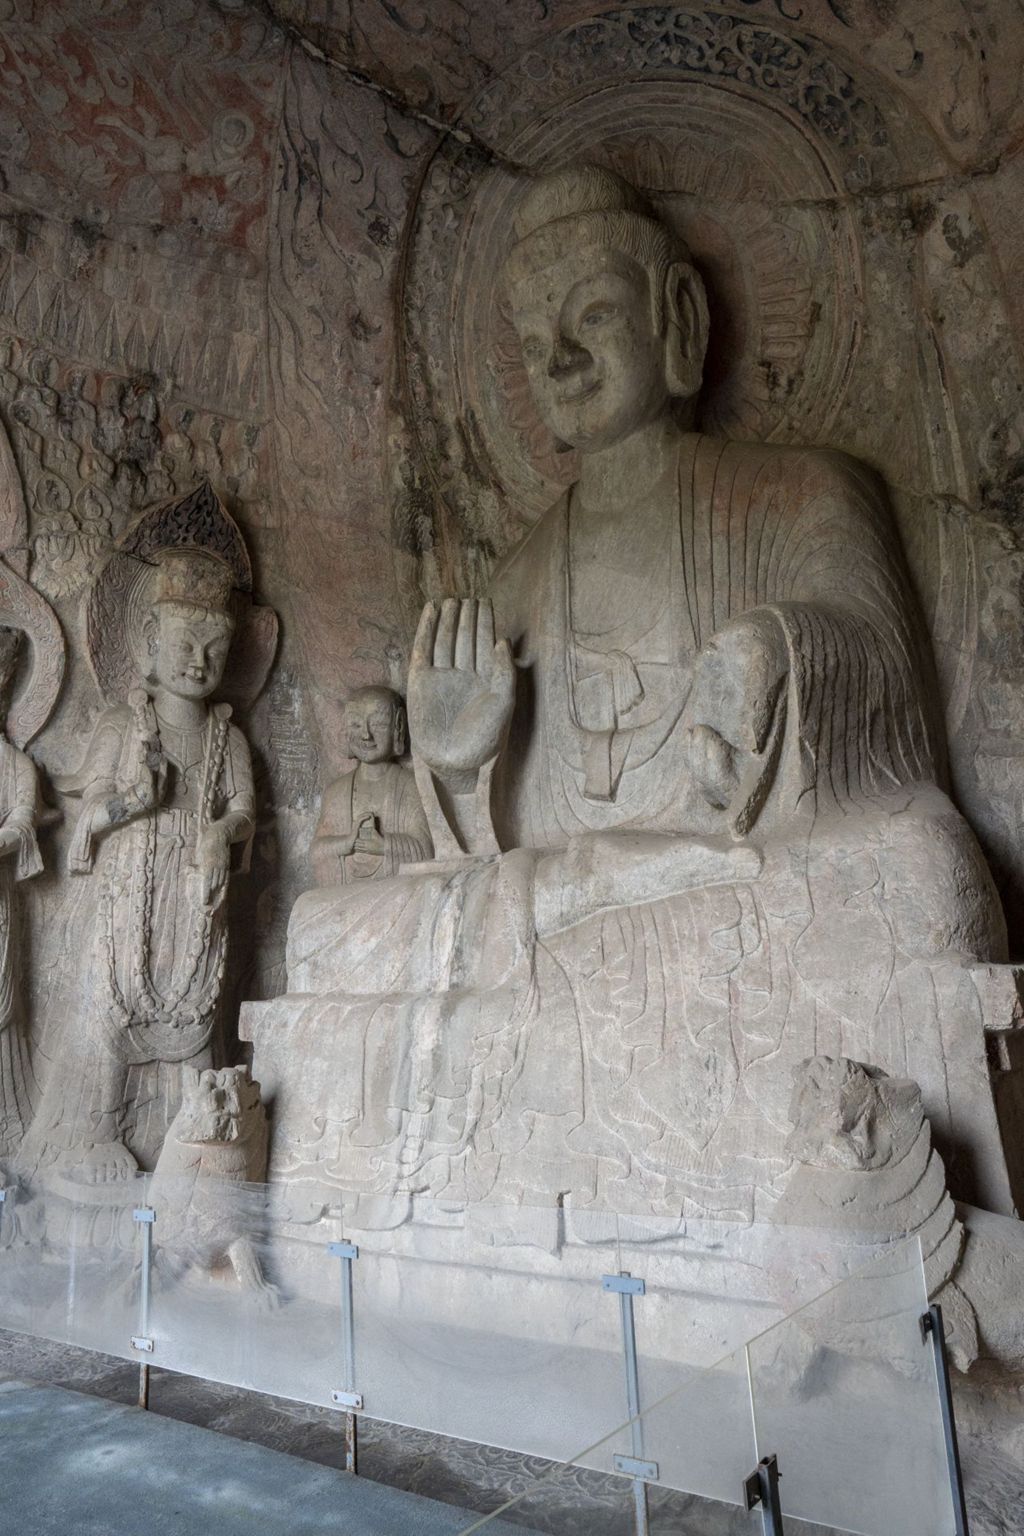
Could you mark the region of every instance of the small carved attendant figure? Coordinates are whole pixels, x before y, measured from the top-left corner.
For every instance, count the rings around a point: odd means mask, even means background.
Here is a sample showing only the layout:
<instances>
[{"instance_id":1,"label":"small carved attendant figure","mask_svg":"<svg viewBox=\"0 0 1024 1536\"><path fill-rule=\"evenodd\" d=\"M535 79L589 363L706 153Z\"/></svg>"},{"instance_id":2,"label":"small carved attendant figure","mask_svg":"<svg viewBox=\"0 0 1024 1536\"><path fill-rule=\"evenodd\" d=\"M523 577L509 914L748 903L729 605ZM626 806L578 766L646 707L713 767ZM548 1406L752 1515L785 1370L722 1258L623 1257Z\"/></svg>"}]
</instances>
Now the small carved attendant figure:
<instances>
[{"instance_id":1,"label":"small carved attendant figure","mask_svg":"<svg viewBox=\"0 0 1024 1536\"><path fill-rule=\"evenodd\" d=\"M434 852L412 771L398 761L406 751L406 721L404 705L397 694L382 685L356 689L345 708L349 755L357 760L356 768L327 786L311 856L317 885L328 886L365 878L382 878L396 874L401 864L429 860Z\"/></svg>"},{"instance_id":2,"label":"small carved attendant figure","mask_svg":"<svg viewBox=\"0 0 1024 1536\"><path fill-rule=\"evenodd\" d=\"M40 872L43 866L35 835L37 795L36 769L30 758L12 745L0 729L0 1158L16 1150L29 1116L31 1072L20 1019L18 973L18 915L15 884ZM0 708L4 716L22 638L21 631L0 626Z\"/></svg>"}]
</instances>

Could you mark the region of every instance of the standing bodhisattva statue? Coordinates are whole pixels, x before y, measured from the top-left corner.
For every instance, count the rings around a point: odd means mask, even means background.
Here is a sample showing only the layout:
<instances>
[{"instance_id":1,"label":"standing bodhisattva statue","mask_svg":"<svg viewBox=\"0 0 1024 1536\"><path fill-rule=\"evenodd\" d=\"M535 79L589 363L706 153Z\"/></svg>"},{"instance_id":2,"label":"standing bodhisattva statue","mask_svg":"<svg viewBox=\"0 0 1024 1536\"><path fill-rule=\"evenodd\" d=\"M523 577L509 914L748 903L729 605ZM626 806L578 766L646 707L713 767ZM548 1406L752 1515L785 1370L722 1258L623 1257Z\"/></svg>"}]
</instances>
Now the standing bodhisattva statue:
<instances>
[{"instance_id":1,"label":"standing bodhisattva statue","mask_svg":"<svg viewBox=\"0 0 1024 1536\"><path fill-rule=\"evenodd\" d=\"M231 523L219 550L184 543L150 550L138 571L135 602L114 587L114 625L136 610L140 617L131 642L137 675L146 683L100 714L79 773L57 785L83 802L69 852L70 873L88 879L95 890L91 968L82 991L82 1012L62 1053L51 1064L42 1102L25 1145L23 1161L34 1165L55 1163L78 1182L103 1183L152 1166L180 1103L182 1062L199 1071L210 1066L227 948L227 891L234 847L248 845L254 826L253 778L248 746L226 703L211 702L221 684L236 622L235 592L240 539ZM227 521L206 487L208 505L195 514L201 530Z\"/></svg>"}]
</instances>

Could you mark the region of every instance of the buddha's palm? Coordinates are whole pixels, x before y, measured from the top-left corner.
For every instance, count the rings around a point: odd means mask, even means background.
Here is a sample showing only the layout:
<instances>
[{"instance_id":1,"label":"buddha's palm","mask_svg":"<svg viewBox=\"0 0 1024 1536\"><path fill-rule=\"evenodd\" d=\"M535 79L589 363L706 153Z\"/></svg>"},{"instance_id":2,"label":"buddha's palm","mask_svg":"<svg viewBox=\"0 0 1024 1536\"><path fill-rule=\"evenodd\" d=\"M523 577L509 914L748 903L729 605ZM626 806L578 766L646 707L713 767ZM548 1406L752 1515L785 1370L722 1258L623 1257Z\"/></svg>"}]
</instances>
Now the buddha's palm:
<instances>
[{"instance_id":1,"label":"buddha's palm","mask_svg":"<svg viewBox=\"0 0 1024 1536\"><path fill-rule=\"evenodd\" d=\"M412 652L408 686L408 713L413 751L440 777L450 779L470 774L495 757L501 745L513 708L515 672L507 640L495 642L493 609L489 600L445 599L440 606L428 602L422 614Z\"/></svg>"}]
</instances>

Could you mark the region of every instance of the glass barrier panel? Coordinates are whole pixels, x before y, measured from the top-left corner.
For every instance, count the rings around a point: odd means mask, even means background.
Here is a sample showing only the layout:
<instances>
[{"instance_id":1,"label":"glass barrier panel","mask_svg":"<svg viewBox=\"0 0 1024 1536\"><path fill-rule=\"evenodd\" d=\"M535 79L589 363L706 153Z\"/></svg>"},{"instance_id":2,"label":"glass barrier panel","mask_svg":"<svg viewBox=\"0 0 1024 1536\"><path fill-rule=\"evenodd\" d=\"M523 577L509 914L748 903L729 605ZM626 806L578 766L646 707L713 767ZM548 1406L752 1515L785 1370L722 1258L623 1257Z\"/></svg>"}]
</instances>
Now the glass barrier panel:
<instances>
[{"instance_id":1,"label":"glass barrier panel","mask_svg":"<svg viewBox=\"0 0 1024 1536\"><path fill-rule=\"evenodd\" d=\"M591 1530L579 1507L558 1509L552 1493L582 1468L614 1467L622 1476L624 1500L646 1499L651 1536L676 1536L683 1529L733 1536L761 1536L761 1508L746 1509L745 1484L762 1456L776 1455L781 1473L780 1494L786 1525L810 1535L932 1536L954 1530L932 1355L921 1328L926 1292L920 1244L901 1243L726 1358L703 1369L688 1369L671 1392L565 1465L539 1469L533 1481L499 1509L465 1530L489 1533L496 1521L527 1531L533 1519L554 1536ZM635 1530L632 1502L607 1529L628 1536Z\"/></svg>"},{"instance_id":2,"label":"glass barrier panel","mask_svg":"<svg viewBox=\"0 0 1024 1536\"><path fill-rule=\"evenodd\" d=\"M154 1212L150 1328L154 1343L153 1365L299 1401L330 1405L332 1391L340 1386L342 1337L340 1265L328 1245L342 1236L337 1194L308 1186L301 1193L271 1185L252 1185L209 1179L172 1178L155 1174L150 1198Z\"/></svg>"},{"instance_id":3,"label":"glass barrier panel","mask_svg":"<svg viewBox=\"0 0 1024 1536\"><path fill-rule=\"evenodd\" d=\"M674 1391L562 1465L539 1465L519 1471L517 1493L490 1515L465 1529L490 1535L499 1525L523 1532L541 1530L553 1536L583 1536L596 1529L610 1536L636 1536L638 1505L645 1508L649 1536L678 1536L684 1531L713 1533L717 1536L761 1536L760 1514L745 1507L742 1484L757 1463L745 1353L742 1349L702 1370L695 1367L683 1373Z\"/></svg>"},{"instance_id":4,"label":"glass barrier panel","mask_svg":"<svg viewBox=\"0 0 1024 1536\"><path fill-rule=\"evenodd\" d=\"M929 1303L919 1240L913 1239L896 1245L865 1268L748 1345L759 1456L774 1453L780 1461L782 1514L863 1536L930 1536L955 1530L932 1347L921 1326Z\"/></svg>"},{"instance_id":5,"label":"glass barrier panel","mask_svg":"<svg viewBox=\"0 0 1024 1536\"><path fill-rule=\"evenodd\" d=\"M369 1416L450 1436L563 1461L586 1438L600 1438L621 1418L624 1408L618 1306L602 1285L602 1276L618 1269L616 1217L594 1212L585 1221L585 1239L566 1244L562 1210L479 1205L466 1210L426 1199L345 1198L345 1233L359 1248L353 1267L356 1377Z\"/></svg>"},{"instance_id":6,"label":"glass barrier panel","mask_svg":"<svg viewBox=\"0 0 1024 1536\"><path fill-rule=\"evenodd\" d=\"M0 1209L0 1326L129 1359L137 1358L130 1339L138 1333L141 1244L140 1225L133 1220L134 1211L147 1203L147 1178L140 1176L108 1185L78 1185L68 1177L46 1191L23 1184L9 1185Z\"/></svg>"}]
</instances>

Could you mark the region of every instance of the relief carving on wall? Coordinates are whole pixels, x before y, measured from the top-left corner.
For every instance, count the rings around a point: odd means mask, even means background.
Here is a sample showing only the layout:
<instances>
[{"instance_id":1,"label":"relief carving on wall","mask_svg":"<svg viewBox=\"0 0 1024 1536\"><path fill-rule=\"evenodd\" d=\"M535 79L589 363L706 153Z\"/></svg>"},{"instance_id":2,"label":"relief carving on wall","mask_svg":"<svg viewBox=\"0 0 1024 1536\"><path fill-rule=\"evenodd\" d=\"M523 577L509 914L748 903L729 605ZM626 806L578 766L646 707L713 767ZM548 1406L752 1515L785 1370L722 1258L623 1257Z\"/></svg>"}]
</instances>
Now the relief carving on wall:
<instances>
[{"instance_id":1,"label":"relief carving on wall","mask_svg":"<svg viewBox=\"0 0 1024 1536\"><path fill-rule=\"evenodd\" d=\"M36 766L24 749L44 727L55 706L64 676L65 648L57 618L43 597L24 579L26 520L22 489L10 445L0 425L0 706L5 724L0 731L0 1159L16 1152L31 1114L35 1091L29 1048L21 967L22 932L16 884L41 872L43 865L36 830L55 817L42 807Z\"/></svg>"}]
</instances>

